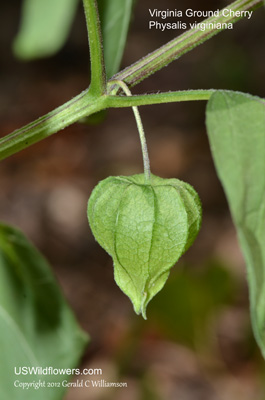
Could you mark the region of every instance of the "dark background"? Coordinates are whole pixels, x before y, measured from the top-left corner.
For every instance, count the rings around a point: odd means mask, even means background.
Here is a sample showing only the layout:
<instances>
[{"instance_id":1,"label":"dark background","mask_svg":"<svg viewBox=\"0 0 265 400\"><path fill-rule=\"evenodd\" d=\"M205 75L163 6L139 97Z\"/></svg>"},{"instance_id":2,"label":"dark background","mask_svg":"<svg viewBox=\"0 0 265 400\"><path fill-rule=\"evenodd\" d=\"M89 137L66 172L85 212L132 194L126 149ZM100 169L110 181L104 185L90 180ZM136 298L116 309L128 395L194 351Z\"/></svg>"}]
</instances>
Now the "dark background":
<instances>
[{"instance_id":1,"label":"dark background","mask_svg":"<svg viewBox=\"0 0 265 400\"><path fill-rule=\"evenodd\" d=\"M86 208L88 197L98 181L110 175L142 173L142 161L137 130L131 109L109 110L102 124L89 126L77 124L1 162L0 171L0 220L20 227L49 260L68 300L83 328L91 334L91 342L83 359L83 365L103 369L105 380L128 381L129 389L117 392L97 390L90 392L72 388L66 400L101 399L118 399L227 400L239 398L243 400L264 399L264 365L251 333L244 261L240 252L224 193L216 175L209 148L205 127L205 102L147 106L140 109L147 137L152 173L164 177L176 177L192 184L200 195L203 206L203 225L197 241L172 271L169 281L147 310L147 322L134 315L131 303L115 284L111 259L95 242L87 223ZM12 41L18 29L21 0L5 1L0 3L0 135L3 136L44 114L68 100L89 85L89 57L84 16L80 5L68 42L58 54L48 59L25 63L15 59L12 53ZM133 88L133 93L139 93L186 89L217 88L237 90L264 97L265 89L264 69L265 53L264 10L257 10L251 19L236 23L233 30L223 32ZM168 9L218 9L228 4L223 1L188 1L184 3L168 0L147 0L139 1L135 9L122 66L125 67L182 32L148 30L149 8Z\"/></svg>"}]
</instances>

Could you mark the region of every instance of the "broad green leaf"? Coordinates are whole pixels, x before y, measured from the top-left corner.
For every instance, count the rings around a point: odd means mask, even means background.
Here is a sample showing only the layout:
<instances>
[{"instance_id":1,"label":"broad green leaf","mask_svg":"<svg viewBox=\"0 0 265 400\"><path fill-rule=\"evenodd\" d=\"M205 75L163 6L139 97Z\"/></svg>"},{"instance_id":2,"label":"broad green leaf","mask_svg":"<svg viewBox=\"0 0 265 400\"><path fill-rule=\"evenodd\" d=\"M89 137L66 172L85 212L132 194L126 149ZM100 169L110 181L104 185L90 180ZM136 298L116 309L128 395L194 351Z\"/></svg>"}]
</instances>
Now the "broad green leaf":
<instances>
[{"instance_id":1,"label":"broad green leaf","mask_svg":"<svg viewBox=\"0 0 265 400\"><path fill-rule=\"evenodd\" d=\"M223 185L229 204L247 266L247 277L249 285L251 314L254 334L265 358L265 220L265 101L260 98L241 93L225 91L216 91L209 100L207 108L207 128L212 152L219 177Z\"/></svg>"},{"instance_id":2,"label":"broad green leaf","mask_svg":"<svg viewBox=\"0 0 265 400\"><path fill-rule=\"evenodd\" d=\"M135 0L98 0L98 4L102 30L103 44L107 78L111 77L118 72L126 43L127 35L133 7Z\"/></svg>"},{"instance_id":3,"label":"broad green leaf","mask_svg":"<svg viewBox=\"0 0 265 400\"><path fill-rule=\"evenodd\" d=\"M191 186L177 179L163 179L152 175L150 181L146 182L143 174L126 177L110 177L99 183L94 190L89 200L88 207L88 217L91 229L96 239L103 248L112 256L114 264L114 276L117 284L132 301L136 314L141 313L146 319L146 307L149 302L164 285L168 277L170 268L175 264L183 253L191 246L199 231L201 222L201 207L198 195Z\"/></svg>"},{"instance_id":4,"label":"broad green leaf","mask_svg":"<svg viewBox=\"0 0 265 400\"><path fill-rule=\"evenodd\" d=\"M33 59L52 55L58 51L64 44L68 36L79 0L24 0L23 3L20 29L14 43L14 51L17 57L24 59Z\"/></svg>"},{"instance_id":5,"label":"broad green leaf","mask_svg":"<svg viewBox=\"0 0 265 400\"><path fill-rule=\"evenodd\" d=\"M62 384L63 380L68 381L71 377L68 372L41 374L35 373L24 375L19 373L21 367L52 367L58 369L71 369L75 368L83 352L87 339L85 335L78 325L72 312L63 297L46 261L39 253L18 230L1 224L0 229L0 361L0 398L16 400L52 400L61 399L65 390ZM28 389L24 389L14 386L18 384L41 381L43 386L39 389L32 387ZM57 382L58 387L48 388L48 382Z\"/></svg>"}]
</instances>

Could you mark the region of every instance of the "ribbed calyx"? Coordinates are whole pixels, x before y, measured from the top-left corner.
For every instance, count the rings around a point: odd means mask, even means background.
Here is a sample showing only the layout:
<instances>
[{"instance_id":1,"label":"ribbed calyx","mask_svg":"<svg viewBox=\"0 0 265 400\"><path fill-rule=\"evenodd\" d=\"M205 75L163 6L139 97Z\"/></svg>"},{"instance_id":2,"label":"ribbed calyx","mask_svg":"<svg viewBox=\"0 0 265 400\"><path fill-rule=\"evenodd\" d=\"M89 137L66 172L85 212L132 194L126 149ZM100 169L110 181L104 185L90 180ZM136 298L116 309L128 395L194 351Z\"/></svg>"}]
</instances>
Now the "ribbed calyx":
<instances>
[{"instance_id":1,"label":"ribbed calyx","mask_svg":"<svg viewBox=\"0 0 265 400\"><path fill-rule=\"evenodd\" d=\"M112 256L114 264L114 275L116 283L131 300L137 314L141 313L146 319L146 308L148 303L163 287L168 277L170 268L177 262L180 257L193 243L200 229L202 213L200 199L193 187L186 183L177 179L165 179L152 175L147 183L144 174L129 176L109 177L98 184L93 191L88 203L88 219L93 233L97 241Z\"/></svg>"}]
</instances>

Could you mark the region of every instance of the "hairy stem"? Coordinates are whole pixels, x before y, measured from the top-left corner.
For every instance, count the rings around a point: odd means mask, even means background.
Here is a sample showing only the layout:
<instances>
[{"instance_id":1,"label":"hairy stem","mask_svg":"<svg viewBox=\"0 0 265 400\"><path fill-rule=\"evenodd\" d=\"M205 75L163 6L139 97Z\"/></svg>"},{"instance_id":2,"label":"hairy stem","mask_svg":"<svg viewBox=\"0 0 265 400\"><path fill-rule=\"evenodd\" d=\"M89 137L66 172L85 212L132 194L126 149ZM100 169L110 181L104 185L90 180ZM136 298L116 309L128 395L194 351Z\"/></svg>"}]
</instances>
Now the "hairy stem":
<instances>
[{"instance_id":1,"label":"hairy stem","mask_svg":"<svg viewBox=\"0 0 265 400\"><path fill-rule=\"evenodd\" d=\"M106 79L102 41L99 19L96 0L83 0L84 9L85 13L89 44L90 51L91 73L91 83L89 89L91 93L100 95L105 92L106 84Z\"/></svg>"},{"instance_id":2,"label":"hairy stem","mask_svg":"<svg viewBox=\"0 0 265 400\"><path fill-rule=\"evenodd\" d=\"M0 139L0 160L5 158L33 144L91 114L109 107L128 107L179 101L208 100L214 90L196 90L133 96L125 97L116 95L121 86L115 81L124 81L127 86L134 86L147 77L202 43L222 30L214 27L209 27L202 31L198 28L191 29L117 74L109 81L107 91L106 89L105 72L100 27L97 10L96 0L83 0L88 31L91 61L91 83L89 89L79 95L62 106L20 129ZM256 9L264 4L264 0L237 0L226 8L232 11L247 11ZM203 23L233 23L243 18L242 14L235 17L226 17L221 14L217 17L207 18Z\"/></svg>"},{"instance_id":3,"label":"hairy stem","mask_svg":"<svg viewBox=\"0 0 265 400\"><path fill-rule=\"evenodd\" d=\"M86 90L68 102L42 117L27 125L0 139L0 160L4 159L11 155L20 151L41 140L46 138L72 124L80 119L85 117L105 108L104 104L106 97L102 96L96 98L90 95L87 90Z\"/></svg>"},{"instance_id":4,"label":"hairy stem","mask_svg":"<svg viewBox=\"0 0 265 400\"><path fill-rule=\"evenodd\" d=\"M176 91L161 93L154 94L136 95L129 97L119 95L113 96L107 96L106 101L107 107L111 108L130 107L137 106L158 104L174 102L191 101L205 100L209 100L210 96L216 91L213 88L208 90L200 90L180 91ZM111 81L109 84L112 86L115 85L115 81Z\"/></svg>"},{"instance_id":5,"label":"hairy stem","mask_svg":"<svg viewBox=\"0 0 265 400\"><path fill-rule=\"evenodd\" d=\"M206 25L205 31L203 31L198 28L191 29L161 47L125 69L114 76L113 79L125 81L124 82L130 87L134 86L149 76L183 55L223 30L224 28L216 29ZM234 12L239 11L245 11L254 10L260 7L264 4L263 0L238 0L225 8ZM215 24L219 23L223 24L234 23L243 18L242 14L238 16L223 16L221 11L219 15L205 19L203 23L207 24L211 23Z\"/></svg>"}]
</instances>

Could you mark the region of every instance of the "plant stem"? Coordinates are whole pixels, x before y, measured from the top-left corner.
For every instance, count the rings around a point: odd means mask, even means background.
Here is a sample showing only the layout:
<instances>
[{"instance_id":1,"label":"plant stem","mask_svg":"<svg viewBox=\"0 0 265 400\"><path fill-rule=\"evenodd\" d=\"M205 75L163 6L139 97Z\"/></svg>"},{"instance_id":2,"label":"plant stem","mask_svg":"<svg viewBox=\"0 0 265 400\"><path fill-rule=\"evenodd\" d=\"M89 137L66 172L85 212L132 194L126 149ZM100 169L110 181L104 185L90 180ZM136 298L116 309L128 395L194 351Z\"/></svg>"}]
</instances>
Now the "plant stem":
<instances>
[{"instance_id":1,"label":"plant stem","mask_svg":"<svg viewBox=\"0 0 265 400\"><path fill-rule=\"evenodd\" d=\"M111 108L130 107L163 103L184 101L205 100L209 99L214 90L202 90L180 91L146 95L120 96L100 96L95 98L86 90L68 102L29 124L0 139L0 160L4 159L11 155L16 153L70 125L79 120L105 108ZM110 85L117 85L116 81L111 81Z\"/></svg>"},{"instance_id":2,"label":"plant stem","mask_svg":"<svg viewBox=\"0 0 265 400\"><path fill-rule=\"evenodd\" d=\"M128 98L128 97L118 95L114 96L106 96L106 103L107 107L112 108L129 107L147 105L159 104L173 102L192 101L205 100L209 100L210 96L217 90L211 89L207 90L199 90L181 91L177 91L161 93L154 94L134 95ZM109 82L109 83L112 88L114 83L115 85L115 80Z\"/></svg>"},{"instance_id":3,"label":"plant stem","mask_svg":"<svg viewBox=\"0 0 265 400\"><path fill-rule=\"evenodd\" d=\"M105 108L104 104L106 97L102 96L95 98L86 90L68 102L42 117L27 125L0 139L0 160L4 159L13 154L18 152L43 139L76 122L80 119Z\"/></svg>"},{"instance_id":4,"label":"plant stem","mask_svg":"<svg viewBox=\"0 0 265 400\"><path fill-rule=\"evenodd\" d=\"M126 85L133 86L174 60L223 30L209 27L203 32L199 28L191 29L117 74L109 81L107 94L105 96L106 89L105 72L100 27L96 4L96 0L83 0L89 39L91 62L91 83L89 89L85 91L60 107L20 129L0 139L0 160L5 158L39 141L85 117L109 107L127 107L170 102L196 100L208 100L214 90L199 90L174 92L124 97L125 96L115 96L120 87L116 81L125 81ZM264 0L237 0L226 8L235 11L244 11L253 10L262 6ZM243 15L234 18L219 16L206 19L203 23L224 23L235 22L243 17Z\"/></svg>"},{"instance_id":5,"label":"plant stem","mask_svg":"<svg viewBox=\"0 0 265 400\"><path fill-rule=\"evenodd\" d=\"M205 31L203 31L198 27L189 30L138 61L117 74L112 78L114 79L123 81L130 87L134 86L149 76L191 50L195 47L204 42L224 29L224 27L218 29L207 25ZM238 0L225 8L234 11L246 11L253 10L260 7L264 4L264 0ZM201 22L205 23L222 24L234 23L244 17L242 15L235 17L224 17L221 11L218 17L211 17Z\"/></svg>"},{"instance_id":6,"label":"plant stem","mask_svg":"<svg viewBox=\"0 0 265 400\"><path fill-rule=\"evenodd\" d=\"M144 169L144 173L146 182L150 181L150 163L149 159L147 146L145 134L140 114L137 106L132 106L132 109L134 113L139 134L141 144L143 159ZM132 97L132 95L129 89L125 83L121 81L111 81L114 83L120 86L126 95L127 96Z\"/></svg>"},{"instance_id":7,"label":"plant stem","mask_svg":"<svg viewBox=\"0 0 265 400\"><path fill-rule=\"evenodd\" d=\"M96 0L83 0L84 9L85 13L89 44L90 51L91 73L91 82L89 90L94 95L100 95L105 92L106 84L106 79L102 41L99 18L98 13Z\"/></svg>"}]
</instances>

